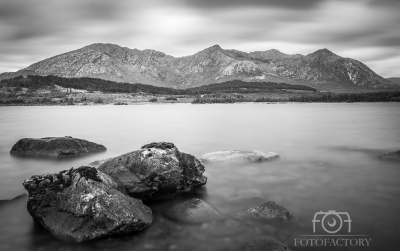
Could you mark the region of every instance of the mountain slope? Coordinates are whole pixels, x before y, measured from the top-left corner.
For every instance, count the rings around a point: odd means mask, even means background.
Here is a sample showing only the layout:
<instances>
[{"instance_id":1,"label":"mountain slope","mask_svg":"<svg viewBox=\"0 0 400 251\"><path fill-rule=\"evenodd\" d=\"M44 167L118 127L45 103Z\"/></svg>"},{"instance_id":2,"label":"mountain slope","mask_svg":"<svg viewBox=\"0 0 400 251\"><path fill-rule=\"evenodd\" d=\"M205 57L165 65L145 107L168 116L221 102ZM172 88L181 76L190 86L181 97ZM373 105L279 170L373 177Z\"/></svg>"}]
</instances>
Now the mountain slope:
<instances>
[{"instance_id":1,"label":"mountain slope","mask_svg":"<svg viewBox=\"0 0 400 251\"><path fill-rule=\"evenodd\" d=\"M392 78L388 78L386 79L398 85L400 85L400 77L393 77Z\"/></svg>"},{"instance_id":2,"label":"mountain slope","mask_svg":"<svg viewBox=\"0 0 400 251\"><path fill-rule=\"evenodd\" d=\"M276 50L261 51L248 53L235 50L225 50L216 45L189 56L176 58L154 50L143 50L131 49L112 44L93 44L77 50L58 55L33 64L21 71L42 75L54 75L62 77L86 77L99 78L119 82L138 83L177 88L187 88L231 80L284 82L291 84L298 84L307 85L322 90L356 90L390 88L395 84L381 77L359 61L339 56L326 49L319 50L307 55L288 55ZM0 78L7 78L8 75L15 76L19 72L12 74L2 74Z\"/></svg>"}]
</instances>

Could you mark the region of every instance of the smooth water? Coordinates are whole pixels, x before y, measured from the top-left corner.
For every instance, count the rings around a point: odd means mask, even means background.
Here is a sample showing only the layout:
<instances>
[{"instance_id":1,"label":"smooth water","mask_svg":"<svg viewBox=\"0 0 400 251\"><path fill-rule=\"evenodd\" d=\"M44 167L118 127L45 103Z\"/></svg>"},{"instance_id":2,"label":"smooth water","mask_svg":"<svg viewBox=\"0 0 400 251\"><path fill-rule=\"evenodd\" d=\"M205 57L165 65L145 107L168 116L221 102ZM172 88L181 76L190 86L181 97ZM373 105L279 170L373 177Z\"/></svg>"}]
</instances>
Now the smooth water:
<instances>
[{"instance_id":1,"label":"smooth water","mask_svg":"<svg viewBox=\"0 0 400 251\"><path fill-rule=\"evenodd\" d=\"M278 152L281 156L280 160L264 163L220 166L206 166L206 175L209 179L206 185L169 201L154 202L148 205L153 208L154 224L144 232L102 239L82 244L74 244L58 241L47 231L33 222L26 210L26 197L9 201L0 201L0 250L241 250L246 242L255 237L265 235L277 238L293 250L396 250L400 245L400 166L399 162L379 160L378 156L384 152L400 149L400 103L358 103L354 104L283 104L175 105L28 107L0 107L0 200L10 199L25 192L22 185L23 180L35 174L51 173L88 164L92 161L116 156L139 148L145 144L156 141L171 141L182 151L198 157L207 152L232 149L253 149ZM8 154L12 146L17 140L26 137L45 137L50 136L72 136L103 144L108 148L107 152L82 157L57 160L15 157ZM302 235L312 235L314 213L321 211L335 210L348 213L351 218L351 234L345 226L338 234L366 235L371 241L370 247L295 247L295 239ZM230 220L196 225L186 225L173 222L163 216L164 211L173 204L195 197L205 200ZM236 214L267 201L273 201L284 206L298 218L300 224L282 224L274 222L232 220Z\"/></svg>"}]
</instances>

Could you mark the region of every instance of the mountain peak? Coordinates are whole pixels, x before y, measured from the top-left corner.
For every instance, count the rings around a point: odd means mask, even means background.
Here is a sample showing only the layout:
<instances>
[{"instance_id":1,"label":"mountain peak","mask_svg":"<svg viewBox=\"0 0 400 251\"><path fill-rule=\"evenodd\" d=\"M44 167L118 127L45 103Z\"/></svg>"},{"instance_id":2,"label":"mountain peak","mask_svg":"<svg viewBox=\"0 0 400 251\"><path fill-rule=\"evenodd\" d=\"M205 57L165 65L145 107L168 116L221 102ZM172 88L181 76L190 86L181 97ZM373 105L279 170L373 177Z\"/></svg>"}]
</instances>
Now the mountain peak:
<instances>
[{"instance_id":1,"label":"mountain peak","mask_svg":"<svg viewBox=\"0 0 400 251\"><path fill-rule=\"evenodd\" d=\"M320 49L314 52L307 55L308 56L314 57L319 56L338 56L331 51L325 48L321 49Z\"/></svg>"},{"instance_id":2,"label":"mountain peak","mask_svg":"<svg viewBox=\"0 0 400 251\"><path fill-rule=\"evenodd\" d=\"M220 51L224 50L220 47L221 46L217 44L215 45L214 45L210 47L205 49L204 51Z\"/></svg>"},{"instance_id":3,"label":"mountain peak","mask_svg":"<svg viewBox=\"0 0 400 251\"><path fill-rule=\"evenodd\" d=\"M115 44L107 43L94 43L92 44L91 44L82 48L83 49L101 50L107 49L111 49L122 48L121 46Z\"/></svg>"},{"instance_id":4,"label":"mountain peak","mask_svg":"<svg viewBox=\"0 0 400 251\"><path fill-rule=\"evenodd\" d=\"M218 49L223 49L219 46L221 45L216 44L212 46L209 48Z\"/></svg>"},{"instance_id":5,"label":"mountain peak","mask_svg":"<svg viewBox=\"0 0 400 251\"><path fill-rule=\"evenodd\" d=\"M207 55L223 53L225 51L218 45L214 45L212 46L207 48L195 54Z\"/></svg>"}]
</instances>

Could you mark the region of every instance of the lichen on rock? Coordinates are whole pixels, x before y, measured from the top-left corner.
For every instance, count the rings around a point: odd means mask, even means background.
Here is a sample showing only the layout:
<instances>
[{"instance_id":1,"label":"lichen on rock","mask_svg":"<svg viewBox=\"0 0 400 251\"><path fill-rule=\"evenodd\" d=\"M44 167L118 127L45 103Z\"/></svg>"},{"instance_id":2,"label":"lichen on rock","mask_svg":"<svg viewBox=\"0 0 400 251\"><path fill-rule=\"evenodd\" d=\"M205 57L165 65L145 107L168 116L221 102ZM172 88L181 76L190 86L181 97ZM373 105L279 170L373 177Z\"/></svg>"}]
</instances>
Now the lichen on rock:
<instances>
[{"instance_id":1,"label":"lichen on rock","mask_svg":"<svg viewBox=\"0 0 400 251\"><path fill-rule=\"evenodd\" d=\"M27 208L34 220L38 222L55 236L61 239L69 241L80 242L94 239L102 237L142 230L150 225L152 221L152 214L151 209L144 205L141 200L126 196L124 187L107 175L98 171L92 167L82 167L63 171L56 174L35 175L23 183L24 187L29 193Z\"/></svg>"},{"instance_id":2,"label":"lichen on rock","mask_svg":"<svg viewBox=\"0 0 400 251\"><path fill-rule=\"evenodd\" d=\"M284 207L275 203L276 202L270 201L265 203L264 203L254 208L251 208L246 211L242 213L239 213L239 217L243 218L254 219L275 220L282 222L289 222L296 221L296 218Z\"/></svg>"},{"instance_id":3,"label":"lichen on rock","mask_svg":"<svg viewBox=\"0 0 400 251\"><path fill-rule=\"evenodd\" d=\"M196 186L204 185L208 179L203 174L205 169L198 159L192 155L180 152L174 144L167 142L157 142L145 145L138 150L114 158L100 165L98 169L124 184L128 194L135 198L148 199L159 199L173 196L179 191L186 191L191 189Z\"/></svg>"}]
</instances>

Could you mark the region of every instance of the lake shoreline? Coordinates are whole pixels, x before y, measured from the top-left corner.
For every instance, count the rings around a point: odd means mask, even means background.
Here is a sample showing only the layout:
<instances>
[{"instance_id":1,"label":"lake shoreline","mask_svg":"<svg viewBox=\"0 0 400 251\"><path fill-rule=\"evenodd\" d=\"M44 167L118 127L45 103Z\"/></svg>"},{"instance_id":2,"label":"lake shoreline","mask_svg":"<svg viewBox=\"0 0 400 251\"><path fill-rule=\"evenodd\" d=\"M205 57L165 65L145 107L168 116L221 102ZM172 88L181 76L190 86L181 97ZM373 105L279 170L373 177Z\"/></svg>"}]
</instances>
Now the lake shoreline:
<instances>
[{"instance_id":1,"label":"lake shoreline","mask_svg":"<svg viewBox=\"0 0 400 251\"><path fill-rule=\"evenodd\" d=\"M399 102L393 101L388 102L243 102L221 103L202 103L180 102L141 102L125 104L120 106L132 106L151 105L180 105L184 104L193 105L241 105L262 104L266 104L264 105L273 104L356 104L354 103L360 104L364 104L373 103L375 104L392 103L394 104ZM109 104L97 104L99 103L85 104L78 103L76 104L0 104L0 107L34 107L38 106L45 107L58 107L79 106L119 106L119 104L107 103Z\"/></svg>"}]
</instances>

